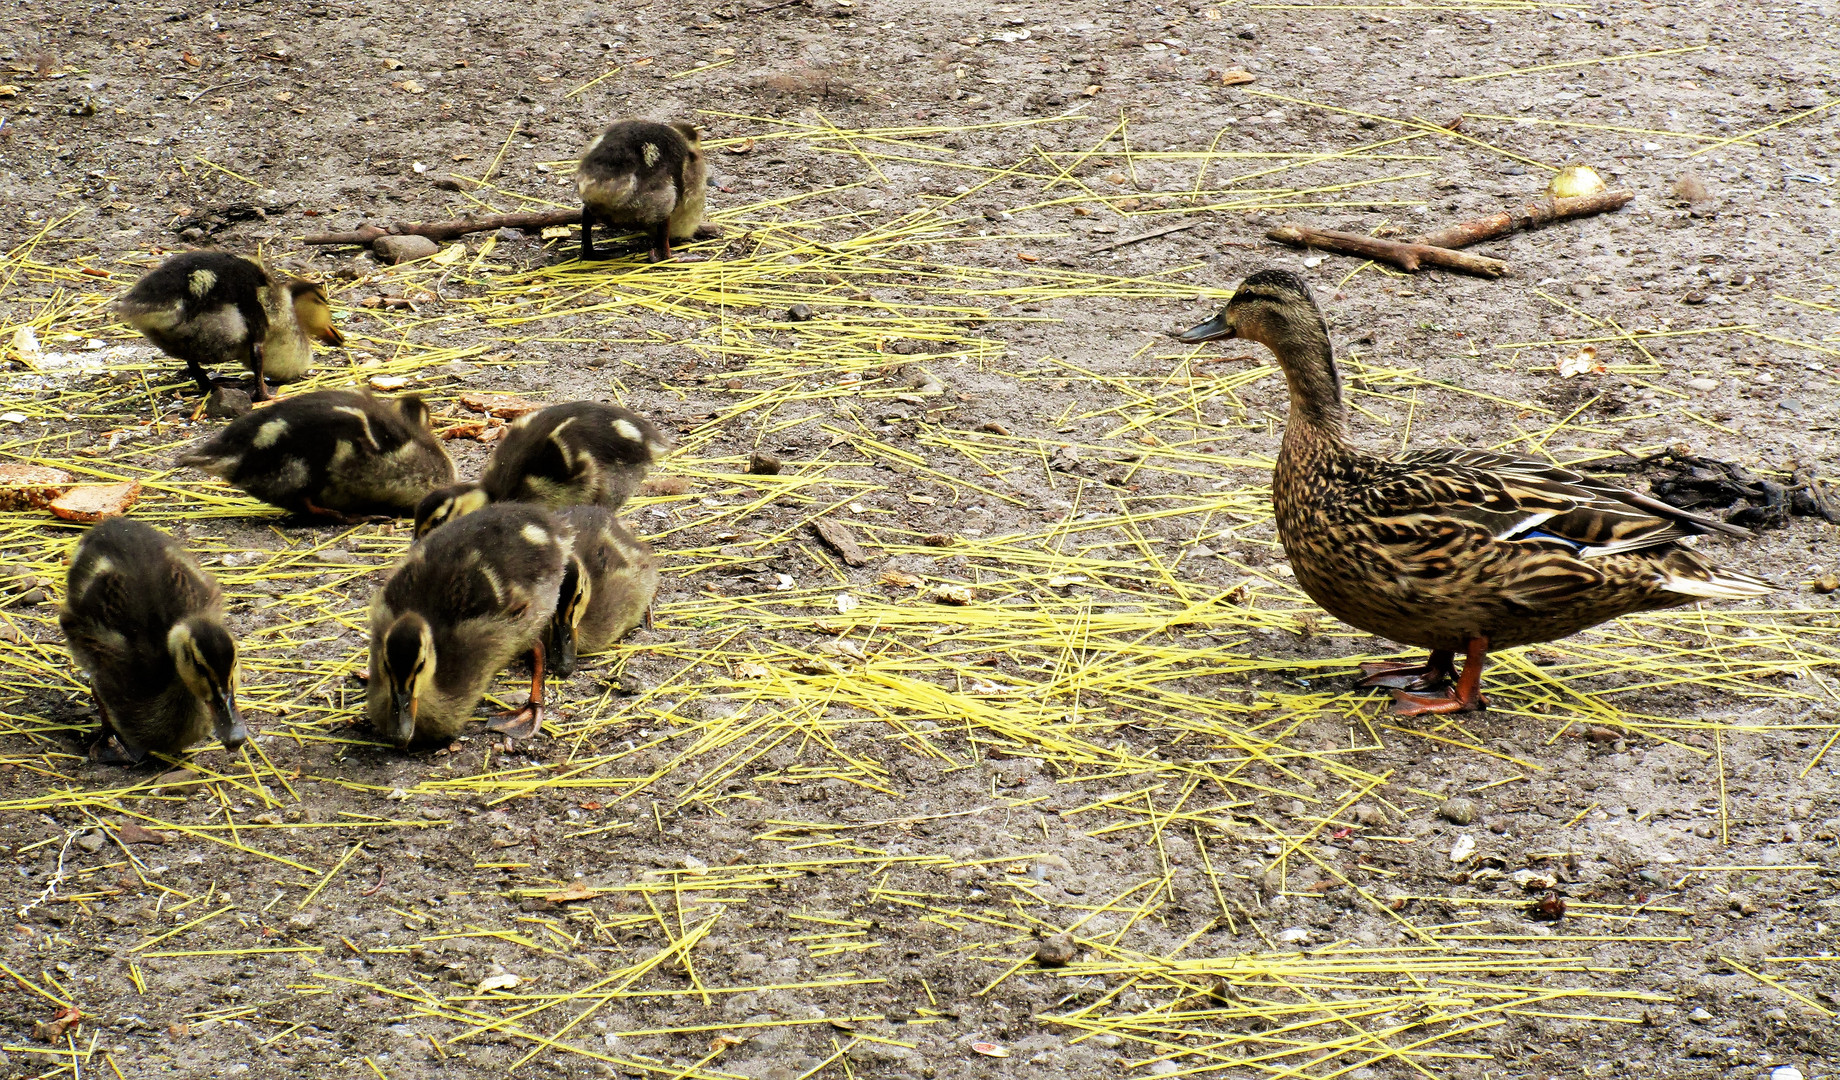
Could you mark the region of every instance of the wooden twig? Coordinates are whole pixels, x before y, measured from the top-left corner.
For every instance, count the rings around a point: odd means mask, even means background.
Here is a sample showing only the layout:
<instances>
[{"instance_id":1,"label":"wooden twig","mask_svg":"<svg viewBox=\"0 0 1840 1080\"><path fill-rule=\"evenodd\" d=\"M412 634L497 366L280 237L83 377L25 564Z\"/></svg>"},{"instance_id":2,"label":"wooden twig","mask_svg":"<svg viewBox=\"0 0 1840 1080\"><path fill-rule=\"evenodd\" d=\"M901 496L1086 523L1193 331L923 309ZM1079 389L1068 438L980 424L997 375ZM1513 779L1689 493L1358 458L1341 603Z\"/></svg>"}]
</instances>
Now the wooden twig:
<instances>
[{"instance_id":1,"label":"wooden twig","mask_svg":"<svg viewBox=\"0 0 1840 1080\"><path fill-rule=\"evenodd\" d=\"M554 226L579 225L580 210L543 211L491 215L438 222L393 222L386 226L367 224L348 232L316 234L303 237L303 242L310 245L368 245L379 237L387 235L420 235L436 241L447 241L472 233L507 228L535 231Z\"/></svg>"},{"instance_id":2,"label":"wooden twig","mask_svg":"<svg viewBox=\"0 0 1840 1080\"><path fill-rule=\"evenodd\" d=\"M1633 199L1633 192L1626 190L1608 190L1591 195L1569 198L1546 197L1482 219L1452 226L1415 238L1414 243L1445 248L1459 248L1518 231L1534 229L1558 220L1594 215L1619 209Z\"/></svg>"},{"instance_id":3,"label":"wooden twig","mask_svg":"<svg viewBox=\"0 0 1840 1080\"><path fill-rule=\"evenodd\" d=\"M1086 254L1095 255L1147 240L1194 228L1204 222L1198 220L1174 225L1139 235L1121 239L1092 249Z\"/></svg>"},{"instance_id":4,"label":"wooden twig","mask_svg":"<svg viewBox=\"0 0 1840 1080\"><path fill-rule=\"evenodd\" d=\"M1286 225L1271 229L1266 235L1270 239L1295 246L1310 247L1363 257L1391 264L1409 272L1416 272L1423 265L1431 265L1492 278L1498 277L1507 272L1508 264L1499 260L1429 245L1397 242L1358 234Z\"/></svg>"}]
</instances>

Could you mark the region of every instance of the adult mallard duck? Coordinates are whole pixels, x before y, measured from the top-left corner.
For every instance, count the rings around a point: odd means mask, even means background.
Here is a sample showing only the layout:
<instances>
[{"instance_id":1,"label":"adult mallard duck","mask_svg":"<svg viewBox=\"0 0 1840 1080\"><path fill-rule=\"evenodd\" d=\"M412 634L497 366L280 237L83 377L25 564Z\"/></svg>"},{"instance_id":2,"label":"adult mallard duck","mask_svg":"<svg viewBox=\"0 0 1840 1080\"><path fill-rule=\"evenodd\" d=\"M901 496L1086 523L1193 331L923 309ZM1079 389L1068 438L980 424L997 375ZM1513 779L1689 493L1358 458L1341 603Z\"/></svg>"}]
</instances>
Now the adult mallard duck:
<instances>
[{"instance_id":1,"label":"adult mallard duck","mask_svg":"<svg viewBox=\"0 0 1840 1080\"><path fill-rule=\"evenodd\" d=\"M563 678L574 673L578 652L599 652L644 622L649 627L649 609L661 579L651 547L631 533L610 510L589 504L558 510L554 516L574 533L573 547L575 559L564 574L557 611L552 623L548 656L551 668Z\"/></svg>"},{"instance_id":2,"label":"adult mallard duck","mask_svg":"<svg viewBox=\"0 0 1840 1080\"><path fill-rule=\"evenodd\" d=\"M338 346L344 340L334 325L324 288L318 283L275 273L260 263L220 251L194 251L173 256L145 275L116 304L116 312L167 354L185 362L189 373L207 396L215 388L206 364L241 364L253 372L252 400L269 399L267 380L294 381L307 373L311 357L310 338Z\"/></svg>"},{"instance_id":3,"label":"adult mallard duck","mask_svg":"<svg viewBox=\"0 0 1840 1080\"><path fill-rule=\"evenodd\" d=\"M1392 687L1401 715L1471 711L1487 707L1479 687L1487 651L1555 640L1618 616L1714 599L1747 599L1770 593L1774 587L1755 576L1716 568L1682 542L1712 532L1748 538L1749 532L1551 464L1478 450L1426 449L1391 459L1363 451L1350 441L1338 372L1325 320L1300 276L1270 268L1248 276L1215 318L1177 335L1185 343L1233 337L1257 342L1272 350L1288 382L1291 406L1271 485L1278 531L1298 583L1314 601L1350 626L1431 651L1426 664L1365 664L1363 685ZM1466 657L1460 678L1453 667L1457 652Z\"/></svg>"},{"instance_id":4,"label":"adult mallard duck","mask_svg":"<svg viewBox=\"0 0 1840 1080\"><path fill-rule=\"evenodd\" d=\"M445 524L415 544L374 597L370 610L371 639L367 715L375 730L401 747L418 740L446 740L459 734L498 672L525 651L532 653L533 673L529 701L522 709L494 719L487 728L511 738L528 738L539 732L543 713L544 637L556 608L564 572L573 560L570 533L545 511L521 504L499 504Z\"/></svg>"},{"instance_id":5,"label":"adult mallard duck","mask_svg":"<svg viewBox=\"0 0 1840 1080\"><path fill-rule=\"evenodd\" d=\"M212 474L266 502L299 513L312 514L349 522L369 516L407 515L431 490L455 481L455 467L431 429L430 408L417 396L381 399L365 391L332 390L295 395L240 418L180 456L179 461Z\"/></svg>"},{"instance_id":6,"label":"adult mallard duck","mask_svg":"<svg viewBox=\"0 0 1840 1080\"><path fill-rule=\"evenodd\" d=\"M89 673L101 729L91 751L93 759L111 763L138 763L151 753L174 755L213 734L230 750L242 745L248 736L236 700L237 648L223 621L223 600L220 587L173 538L142 523L119 517L106 519L86 532L75 548L59 623L74 659Z\"/></svg>"},{"instance_id":7,"label":"adult mallard duck","mask_svg":"<svg viewBox=\"0 0 1840 1080\"><path fill-rule=\"evenodd\" d=\"M658 430L636 414L619 406L589 401L578 401L548 407L519 417L495 447L479 481L432 491L416 509L414 531L419 537L441 523L491 503L510 501L531 503L549 508L594 504L616 511L646 474L647 469L670 445Z\"/></svg>"}]
</instances>

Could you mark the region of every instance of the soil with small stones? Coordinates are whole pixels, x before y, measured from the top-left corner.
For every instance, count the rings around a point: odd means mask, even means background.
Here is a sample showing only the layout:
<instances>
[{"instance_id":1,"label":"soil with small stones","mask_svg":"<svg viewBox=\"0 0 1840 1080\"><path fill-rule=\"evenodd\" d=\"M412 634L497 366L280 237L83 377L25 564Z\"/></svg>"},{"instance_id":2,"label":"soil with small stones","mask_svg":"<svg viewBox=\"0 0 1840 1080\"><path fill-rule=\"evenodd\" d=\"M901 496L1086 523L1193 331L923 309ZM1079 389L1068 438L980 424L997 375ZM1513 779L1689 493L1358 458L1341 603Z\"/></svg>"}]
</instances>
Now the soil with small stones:
<instances>
[{"instance_id":1,"label":"soil with small stones","mask_svg":"<svg viewBox=\"0 0 1840 1080\"><path fill-rule=\"evenodd\" d=\"M841 128L952 126L1079 112L1060 127L967 130L940 138L965 159L1003 168L1041 144L1067 163L1127 116L1132 149L1145 151L1341 150L1411 130L1375 117L1422 117L1519 157L1443 135L1399 145L1397 204L1206 214L1194 229L1094 252L1182 218L1076 213L1073 202L1003 217L1019 200L1003 182L970 193L955 208L990 217L988 237L956 244L952 258L1013 268L1018 244L995 233L1050 235L1026 242L1056 264L1121 277L1179 268L1198 286L1226 287L1252 267L1301 268L1311 279L1343 347L1370 364L1418 367L1429 379L1488 394L1373 402L1362 438L1508 446L1552 420L1514 408L1535 401L1579 423L1565 443L1607 449L1689 442L1694 452L1782 478L1801 467L1832 478L1839 460L1840 109L1794 118L1840 95L1840 10L1830 1L1777 9L1667 3L1526 8L1326 8L1182 3L948 5L874 0L689 7L462 1L433 8L328 0L154 6L19 4L6 17L0 226L10 246L75 210L51 255L105 264L131 250L261 246L281 266L349 282L375 271L368 255L310 250L290 238L363 220L441 218L469 205L434 185L493 160L506 189L566 202L569 160L604 122L720 113L825 120ZM219 844L181 835L136 849L157 887L130 874L90 874L79 895L31 905L0 948L9 969L82 1005L86 1017L69 1042L33 1043L57 1006L22 987L0 989L5 1075L47 1075L72 1049L85 1076L484 1076L504 1071L532 1048L492 1035L447 1044L457 1025L417 1015L411 1000L515 973L526 989L590 985L590 965L661 945L658 928L545 931L563 906L508 894L527 879L591 880L791 858L786 844L756 840L773 820L892 820L992 803L993 783L1041 805L942 819L860 837L878 847L967 863L1045 850L1029 863L1061 899L1113 895L1169 860L1192 870L1197 853L1186 839L1148 850L1132 832L1088 836L1089 821L1051 813L1105 797L1105 781L1060 785L1011 761L946 774L864 733L861 747L894 762L892 795L839 781L760 785L745 818L664 813L643 827L567 841L583 813L566 791L515 799L383 801L435 770L473 770L483 743L461 747L464 764L326 744L269 743L307 775L343 775L366 790L305 782L280 811L223 784L162 805L177 824L278 814L282 824L338 821L343 814L425 822L371 830L319 901L297 916L302 876ZM1363 828L1413 838L1370 879L1403 896L1507 896L1456 880L1446 854L1459 833L1511 866L1545 866L1575 900L1648 901L1689 913L1655 918L1651 941L1607 939L1585 950L1656 1004L1604 1007L1629 1023L1558 1018L1532 1010L1443 1045L1476 1056L1421 1060L1448 1077L1753 1077L1795 1063L1810 1080L1840 1076L1836 754L1816 757L1833 724L1832 671L1807 684L1806 706L1655 690L1641 711L1731 725L1675 742L1554 739L1503 719L1469 719L1486 754L1391 736L1362 766L1392 773L1403 820L1373 814ZM781 988L613 1001L572 1034L659 1060L657 1077L708 1068L758 1078L1154 1075L1156 1051L1034 1020L1073 988L1031 965L984 993L1002 970L960 947L1008 935L920 921L872 896L862 875L822 872L784 882L704 939L692 955L707 983ZM1044 304L1041 321L992 324L1008 362L946 373L963 426L1053 437L1063 417L1106 404L1100 384L1019 382L1009 372L1042 355L1067 357L1092 370L1131 373L1156 333L1206 317L1202 303L1113 299ZM1280 219L1367 233L1476 217L1539 191L1548 172L1534 163L1586 162L1637 193L1625 211L1520 235L1480 249L1514 265L1500 282L1426 273L1409 279L1262 240ZM835 200L852 211L952 195L963 175L890 166L796 146L713 155L712 207L866 181ZM122 861L114 841L92 849L79 812L0 814L0 838L15 852L6 909L39 898L58 874ZM1772 604L1831 610L1802 584L1834 568L1836 529L1809 516L1742 542L1710 538L1717 559L1768 575L1785 586ZM1346 896L1262 895L1256 872L1231 900L1273 929L1307 925L1317 941L1394 942L1396 923ZM1605 336L1614 363L1648 362L1614 342L1619 327L1754 325L1770 336L1712 333L1649 340L1656 371L1565 379L1552 373L1565 349L1495 350L1496 344ZM609 391L600 366L581 346L537 341L520 348L535 366L487 369L469 384L549 400ZM626 405L689 429L730 399L665 388L665 370L692 358L663 345L625 372ZM1136 181L1152 207L1193 180L1195 162L1117 160L1075 171L1101 195ZM868 921L889 946L843 957L813 957L794 940L806 911ZM1194 873L1147 926L1147 951L1174 949L1216 909ZM966 896L1002 866L890 870L883 889ZM331 867L355 838L308 829L264 842L278 855ZM993 502L973 516L985 535L1053 519L1066 505L1044 487L1028 511ZM1275 632L1248 645L1303 660L1386 648ZM1283 387L1265 378L1241 394L1271 428L1240 440L1238 453L1271 455ZM9 745L0 798L16 802L48 793L38 756ZM218 956L152 957L141 945L223 905L234 910L177 939ZM571 239L506 238L499 254L528 266L572 255ZM1206 934L1193 949L1224 957L1265 946L1245 925ZM896 503L922 534L965 528L950 506ZM567 1055L542 1054L522 1075L596 1075L612 1067ZM1474 823L1457 825L1408 792L1469 793ZM1630 60L1463 82L1457 76L1646 53ZM1499 934L1538 934L1522 907L1488 908ZM1657 132L1726 136L1789 120L1751 142L1714 147ZM57 724L81 723L88 705L75 697L35 705ZM213 535L270 543L266 523L212 522ZM1300 831L1302 807L1276 798L1251 810ZM709 139L762 132L762 124L704 116ZM1496 754L1539 763L1536 780L1490 787L1516 771ZM1687 866L1808 866L1812 870L1686 873ZM1381 1056L1351 1075L1424 1074ZM853 969L876 982L815 989L807 983ZM713 447L744 459L755 449L751 428ZM695 595L700 583L668 578L661 604ZM1263 843L1217 839L1256 868ZM1271 549L1252 538L1232 554L1268 564ZM711 1058L710 1039L727 1030L749 1037ZM1726 960L1778 978L1800 998L1764 985ZM324 952L234 955L238 950L316 945ZM77 416L51 426L85 437L100 429ZM771 447L789 466L818 444ZM80 768L87 787L116 783L115 773ZM1257 80L1224 87L1220 73L1240 67ZM1008 1059L978 1055L977 1040L1003 1044Z\"/></svg>"}]
</instances>

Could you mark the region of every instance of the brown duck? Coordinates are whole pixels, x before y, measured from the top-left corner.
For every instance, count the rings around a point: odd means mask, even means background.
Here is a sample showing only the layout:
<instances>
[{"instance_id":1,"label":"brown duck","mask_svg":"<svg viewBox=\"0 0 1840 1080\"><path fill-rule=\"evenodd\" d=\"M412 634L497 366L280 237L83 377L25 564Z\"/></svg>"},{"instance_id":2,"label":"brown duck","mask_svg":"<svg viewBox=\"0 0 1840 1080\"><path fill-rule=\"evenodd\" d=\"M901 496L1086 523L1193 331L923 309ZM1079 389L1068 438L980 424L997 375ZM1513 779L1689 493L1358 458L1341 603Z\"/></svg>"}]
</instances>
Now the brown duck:
<instances>
[{"instance_id":1,"label":"brown duck","mask_svg":"<svg viewBox=\"0 0 1840 1080\"><path fill-rule=\"evenodd\" d=\"M1261 343L1273 352L1287 379L1292 402L1271 486L1278 533L1300 586L1336 618L1370 633L1431 650L1427 663L1364 663L1362 685L1392 688L1403 716L1486 709L1479 685L1487 651L1555 640L1619 616L1715 599L1750 599L1774 591L1770 584L1746 573L1718 569L1682 542L1712 532L1749 538L1748 532L1548 463L1478 450L1423 449L1393 459L1366 452L1352 444L1327 326L1303 279L1285 270L1265 269L1247 277L1216 318L1177 335L1184 343L1234 337ZM1458 652L1467 657L1460 678L1453 663Z\"/></svg>"}]
</instances>

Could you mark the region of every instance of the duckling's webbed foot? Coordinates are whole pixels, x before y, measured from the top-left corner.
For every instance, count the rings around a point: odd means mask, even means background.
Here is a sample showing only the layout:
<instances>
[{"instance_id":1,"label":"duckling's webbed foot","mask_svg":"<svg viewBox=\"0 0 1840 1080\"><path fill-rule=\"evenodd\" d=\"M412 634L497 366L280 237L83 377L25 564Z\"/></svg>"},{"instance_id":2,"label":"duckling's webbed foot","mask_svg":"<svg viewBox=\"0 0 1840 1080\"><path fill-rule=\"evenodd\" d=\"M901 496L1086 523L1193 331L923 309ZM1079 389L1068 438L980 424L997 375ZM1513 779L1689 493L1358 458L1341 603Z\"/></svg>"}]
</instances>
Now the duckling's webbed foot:
<instances>
[{"instance_id":1,"label":"duckling's webbed foot","mask_svg":"<svg viewBox=\"0 0 1840 1080\"><path fill-rule=\"evenodd\" d=\"M544 710L545 652L544 643L540 640L533 645L531 652L533 671L529 698L526 704L516 711L495 716L487 724L487 731L505 736L508 740L528 740L540 733Z\"/></svg>"},{"instance_id":2,"label":"duckling's webbed foot","mask_svg":"<svg viewBox=\"0 0 1840 1080\"><path fill-rule=\"evenodd\" d=\"M585 210L582 217L579 259L584 262L604 260L612 257L613 252L597 252L594 246L593 237L593 219Z\"/></svg>"},{"instance_id":3,"label":"duckling's webbed foot","mask_svg":"<svg viewBox=\"0 0 1840 1080\"><path fill-rule=\"evenodd\" d=\"M87 751L91 760L100 764L124 765L133 766L141 764L147 757L147 751L133 746L115 731L107 710L100 698L96 696L95 701L100 721L97 737Z\"/></svg>"},{"instance_id":4,"label":"duckling's webbed foot","mask_svg":"<svg viewBox=\"0 0 1840 1080\"><path fill-rule=\"evenodd\" d=\"M308 515L326 518L347 525L354 525L393 522L395 518L384 515L354 515L318 506L309 498L302 498L301 510Z\"/></svg>"},{"instance_id":5,"label":"duckling's webbed foot","mask_svg":"<svg viewBox=\"0 0 1840 1080\"><path fill-rule=\"evenodd\" d=\"M257 341L251 344L251 366L253 373L253 384L250 394L252 402L270 401L271 397L265 378L264 361L264 350L261 342Z\"/></svg>"},{"instance_id":6,"label":"duckling's webbed foot","mask_svg":"<svg viewBox=\"0 0 1840 1080\"><path fill-rule=\"evenodd\" d=\"M138 766L146 760L147 755L145 751L134 752L112 732L104 732L89 746L88 755L91 761L99 764L133 766Z\"/></svg>"},{"instance_id":7,"label":"duckling's webbed foot","mask_svg":"<svg viewBox=\"0 0 1840 1080\"><path fill-rule=\"evenodd\" d=\"M1427 661L1422 663L1381 661L1360 663L1359 667L1363 677L1355 684L1357 688L1380 687L1418 691L1442 689L1457 679L1453 653L1445 649L1432 651Z\"/></svg>"},{"instance_id":8,"label":"duckling's webbed foot","mask_svg":"<svg viewBox=\"0 0 1840 1080\"><path fill-rule=\"evenodd\" d=\"M669 226L667 221L653 232L651 237L650 260L655 263L671 260L674 256L670 245Z\"/></svg>"},{"instance_id":9,"label":"duckling's webbed foot","mask_svg":"<svg viewBox=\"0 0 1840 1080\"><path fill-rule=\"evenodd\" d=\"M523 741L533 738L540 733L543 716L543 707L541 703L532 701L515 711L499 714L488 721L486 729L494 734L501 735L508 740Z\"/></svg>"}]
</instances>

